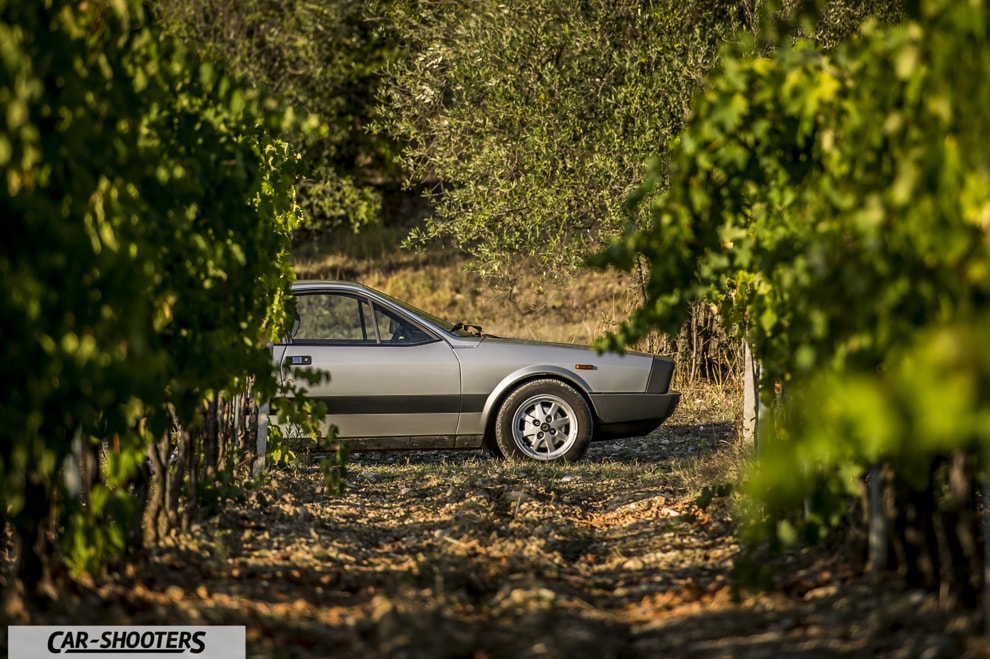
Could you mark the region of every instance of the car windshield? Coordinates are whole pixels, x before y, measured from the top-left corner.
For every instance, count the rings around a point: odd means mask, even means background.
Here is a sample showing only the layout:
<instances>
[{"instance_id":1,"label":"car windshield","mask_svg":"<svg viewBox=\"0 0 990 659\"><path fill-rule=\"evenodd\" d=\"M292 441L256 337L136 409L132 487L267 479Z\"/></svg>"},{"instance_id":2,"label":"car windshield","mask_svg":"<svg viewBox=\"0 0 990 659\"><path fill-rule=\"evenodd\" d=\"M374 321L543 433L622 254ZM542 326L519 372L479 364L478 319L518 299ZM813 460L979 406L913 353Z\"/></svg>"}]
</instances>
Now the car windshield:
<instances>
[{"instance_id":1,"label":"car windshield","mask_svg":"<svg viewBox=\"0 0 990 659\"><path fill-rule=\"evenodd\" d=\"M471 329L472 326L466 326L461 323L452 323L431 314L402 301L380 292L381 291L375 291L380 295L406 311L435 325L450 333L460 336L477 336Z\"/></svg>"}]
</instances>

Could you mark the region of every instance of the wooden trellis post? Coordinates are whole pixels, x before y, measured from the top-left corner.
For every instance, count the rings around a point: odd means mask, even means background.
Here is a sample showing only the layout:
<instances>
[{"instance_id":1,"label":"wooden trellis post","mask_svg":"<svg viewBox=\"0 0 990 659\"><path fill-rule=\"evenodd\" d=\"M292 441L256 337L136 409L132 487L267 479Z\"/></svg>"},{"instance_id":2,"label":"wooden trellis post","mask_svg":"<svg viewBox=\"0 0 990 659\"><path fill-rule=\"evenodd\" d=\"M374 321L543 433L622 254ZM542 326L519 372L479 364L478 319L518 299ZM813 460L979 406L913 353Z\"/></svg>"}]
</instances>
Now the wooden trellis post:
<instances>
[{"instance_id":1,"label":"wooden trellis post","mask_svg":"<svg viewBox=\"0 0 990 659\"><path fill-rule=\"evenodd\" d=\"M256 455L253 467L253 474L257 475L265 470L266 465L267 443L267 439L269 420L270 403L266 401L258 410L258 417Z\"/></svg>"},{"instance_id":2,"label":"wooden trellis post","mask_svg":"<svg viewBox=\"0 0 990 659\"><path fill-rule=\"evenodd\" d=\"M876 462L869 475L869 532L868 559L871 571L875 576L887 567L887 556L888 534L887 521L883 510L882 497L882 488L880 463Z\"/></svg>"},{"instance_id":3,"label":"wooden trellis post","mask_svg":"<svg viewBox=\"0 0 990 659\"><path fill-rule=\"evenodd\" d=\"M744 338L743 343L744 379L743 404L743 438L744 442L751 444L755 447L757 455L759 454L759 424L762 411L759 394L760 365L755 361L748 343Z\"/></svg>"}]
</instances>

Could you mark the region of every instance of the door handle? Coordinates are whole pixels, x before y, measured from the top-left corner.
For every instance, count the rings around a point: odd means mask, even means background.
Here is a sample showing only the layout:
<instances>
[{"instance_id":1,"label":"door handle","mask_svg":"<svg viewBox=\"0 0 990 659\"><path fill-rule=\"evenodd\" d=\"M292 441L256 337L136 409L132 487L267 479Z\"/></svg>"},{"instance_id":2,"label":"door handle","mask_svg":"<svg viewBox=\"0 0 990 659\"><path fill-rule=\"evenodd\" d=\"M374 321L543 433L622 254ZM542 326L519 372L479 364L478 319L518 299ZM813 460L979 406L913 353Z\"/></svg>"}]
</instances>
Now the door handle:
<instances>
[{"instance_id":1,"label":"door handle","mask_svg":"<svg viewBox=\"0 0 990 659\"><path fill-rule=\"evenodd\" d=\"M312 360L311 356L305 355L297 355L286 358L284 363L288 366L306 366L312 364Z\"/></svg>"}]
</instances>

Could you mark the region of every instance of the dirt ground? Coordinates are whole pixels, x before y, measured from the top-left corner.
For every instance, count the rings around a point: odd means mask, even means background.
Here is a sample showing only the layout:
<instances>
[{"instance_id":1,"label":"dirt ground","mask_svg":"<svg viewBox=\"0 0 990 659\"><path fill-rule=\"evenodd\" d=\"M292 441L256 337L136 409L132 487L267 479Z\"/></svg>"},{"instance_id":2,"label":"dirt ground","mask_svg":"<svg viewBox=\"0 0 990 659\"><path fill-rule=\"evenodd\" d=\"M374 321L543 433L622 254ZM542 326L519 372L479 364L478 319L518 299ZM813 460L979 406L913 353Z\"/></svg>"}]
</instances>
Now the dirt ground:
<instances>
[{"instance_id":1,"label":"dirt ground","mask_svg":"<svg viewBox=\"0 0 990 659\"><path fill-rule=\"evenodd\" d=\"M740 553L732 497L717 497L703 510L695 504L701 489L730 473L746 456L738 447L734 422L687 405L650 437L595 444L582 463L548 466L502 463L475 452L361 453L351 457L344 496L329 497L314 460L274 476L244 501L172 538L167 545L108 579L75 585L47 607L27 606L18 597L7 597L2 614L8 624L245 624L249 657L791 657L867 656L936 658L990 656L990 644L980 635L981 617L941 611L936 598L862 575L862 558L852 549L798 553L780 561L771 591L734 595L731 570Z\"/></svg>"}]
</instances>

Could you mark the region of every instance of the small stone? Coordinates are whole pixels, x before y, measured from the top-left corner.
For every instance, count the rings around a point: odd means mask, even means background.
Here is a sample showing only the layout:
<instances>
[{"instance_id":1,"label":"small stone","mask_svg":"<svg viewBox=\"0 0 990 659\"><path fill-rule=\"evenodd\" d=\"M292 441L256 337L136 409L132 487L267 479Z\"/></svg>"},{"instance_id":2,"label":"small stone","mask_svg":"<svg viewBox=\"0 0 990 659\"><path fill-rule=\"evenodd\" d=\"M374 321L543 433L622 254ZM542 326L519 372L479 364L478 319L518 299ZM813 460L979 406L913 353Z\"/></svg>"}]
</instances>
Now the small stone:
<instances>
[{"instance_id":1,"label":"small stone","mask_svg":"<svg viewBox=\"0 0 990 659\"><path fill-rule=\"evenodd\" d=\"M644 561L638 558L630 558L623 563L622 568L623 570L634 571L638 571L644 569L645 565Z\"/></svg>"},{"instance_id":2,"label":"small stone","mask_svg":"<svg viewBox=\"0 0 990 659\"><path fill-rule=\"evenodd\" d=\"M532 500L534 497L523 491L510 491L504 495L505 502L514 503L524 503Z\"/></svg>"}]
</instances>

